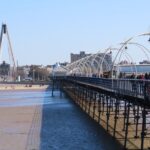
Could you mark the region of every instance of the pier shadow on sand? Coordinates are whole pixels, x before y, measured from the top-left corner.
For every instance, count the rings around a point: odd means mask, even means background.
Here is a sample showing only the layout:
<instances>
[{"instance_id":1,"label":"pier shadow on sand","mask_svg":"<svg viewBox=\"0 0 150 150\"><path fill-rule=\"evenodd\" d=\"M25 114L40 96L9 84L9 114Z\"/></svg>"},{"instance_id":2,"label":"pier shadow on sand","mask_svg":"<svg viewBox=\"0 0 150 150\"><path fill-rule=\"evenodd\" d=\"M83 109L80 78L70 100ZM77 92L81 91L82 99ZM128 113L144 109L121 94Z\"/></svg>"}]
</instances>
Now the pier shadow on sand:
<instances>
[{"instance_id":1,"label":"pier shadow on sand","mask_svg":"<svg viewBox=\"0 0 150 150\"><path fill-rule=\"evenodd\" d=\"M39 150L119 150L122 148L121 147L117 141L112 138L109 134L94 121L76 105L63 94L63 96L61 99L59 92L55 91L54 97L49 97L51 103L45 103L42 108L42 120L40 136L40 146ZM51 95L51 91L45 91L50 93L48 94ZM47 97L45 100L47 101Z\"/></svg>"}]
</instances>

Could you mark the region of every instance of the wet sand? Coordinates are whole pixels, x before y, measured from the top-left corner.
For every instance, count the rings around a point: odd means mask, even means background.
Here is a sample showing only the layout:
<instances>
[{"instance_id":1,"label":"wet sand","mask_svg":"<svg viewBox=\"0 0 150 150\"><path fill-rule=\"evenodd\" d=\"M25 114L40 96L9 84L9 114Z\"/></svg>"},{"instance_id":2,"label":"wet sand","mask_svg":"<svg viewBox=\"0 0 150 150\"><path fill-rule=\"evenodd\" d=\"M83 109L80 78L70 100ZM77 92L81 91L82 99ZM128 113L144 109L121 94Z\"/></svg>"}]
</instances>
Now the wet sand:
<instances>
[{"instance_id":1,"label":"wet sand","mask_svg":"<svg viewBox=\"0 0 150 150\"><path fill-rule=\"evenodd\" d=\"M40 106L30 106L26 107L1 107L0 110L0 150L38 150L39 146L40 135L41 121L41 110ZM34 141L32 141L32 140L34 136ZM32 129L32 133L31 131Z\"/></svg>"},{"instance_id":2,"label":"wet sand","mask_svg":"<svg viewBox=\"0 0 150 150\"><path fill-rule=\"evenodd\" d=\"M42 85L44 86L38 85L34 85L30 86L29 84L25 84L19 85L21 84L15 84L17 85L13 84L12 85L10 84L0 84L0 91L13 90L42 90L43 89L44 90L48 88L50 86L46 85Z\"/></svg>"},{"instance_id":3,"label":"wet sand","mask_svg":"<svg viewBox=\"0 0 150 150\"><path fill-rule=\"evenodd\" d=\"M0 150L39 150L40 144L40 133L41 127L42 105L38 105L34 104L26 106L27 105L23 106L24 104L20 106L16 106L18 100L19 104L22 103L21 98L25 97L26 93L28 96L28 94L33 93L37 91L41 91L45 90L48 86L38 86L36 85L31 87L27 87L23 85L17 85L13 86L9 85L10 86L5 87L6 85L0 87L0 96L1 94L0 105ZM23 93L25 94L18 98L14 98L13 96L17 96L16 92L18 91L18 93ZM4 96L7 95L7 98ZM27 91L28 91L30 92L26 92Z\"/></svg>"}]
</instances>

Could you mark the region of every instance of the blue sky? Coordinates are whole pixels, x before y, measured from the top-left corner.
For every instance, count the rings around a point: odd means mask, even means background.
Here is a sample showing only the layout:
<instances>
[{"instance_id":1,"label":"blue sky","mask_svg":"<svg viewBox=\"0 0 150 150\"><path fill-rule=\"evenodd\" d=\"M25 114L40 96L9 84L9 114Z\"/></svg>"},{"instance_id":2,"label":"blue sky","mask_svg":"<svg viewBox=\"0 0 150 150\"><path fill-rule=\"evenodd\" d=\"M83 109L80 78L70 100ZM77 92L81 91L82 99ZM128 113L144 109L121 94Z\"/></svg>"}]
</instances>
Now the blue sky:
<instances>
[{"instance_id":1,"label":"blue sky","mask_svg":"<svg viewBox=\"0 0 150 150\"><path fill-rule=\"evenodd\" d=\"M13 47L14 54L16 59L20 65L31 64L41 64L45 65L50 64L54 64L55 62L59 62L70 61L70 53L78 53L81 51L85 51L88 53L95 53L101 49L103 49L113 45L114 46L118 43L126 39L131 36L136 34L150 31L150 0L20 0L0 0L0 23L4 22L7 24Z\"/></svg>"}]
</instances>

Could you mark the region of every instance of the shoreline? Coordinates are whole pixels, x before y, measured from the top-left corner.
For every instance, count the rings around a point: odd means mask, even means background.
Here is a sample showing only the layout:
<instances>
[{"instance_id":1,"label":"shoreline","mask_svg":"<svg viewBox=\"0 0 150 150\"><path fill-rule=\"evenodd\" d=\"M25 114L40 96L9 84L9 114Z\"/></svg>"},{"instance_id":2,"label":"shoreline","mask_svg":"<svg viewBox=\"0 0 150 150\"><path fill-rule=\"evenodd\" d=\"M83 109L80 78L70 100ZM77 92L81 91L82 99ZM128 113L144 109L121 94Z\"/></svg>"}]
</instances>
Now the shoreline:
<instances>
[{"instance_id":1,"label":"shoreline","mask_svg":"<svg viewBox=\"0 0 150 150\"><path fill-rule=\"evenodd\" d=\"M49 89L49 85L41 85L43 86L39 85L31 85L33 86L27 85L0 85L0 91L15 91L30 90L45 90Z\"/></svg>"}]
</instances>

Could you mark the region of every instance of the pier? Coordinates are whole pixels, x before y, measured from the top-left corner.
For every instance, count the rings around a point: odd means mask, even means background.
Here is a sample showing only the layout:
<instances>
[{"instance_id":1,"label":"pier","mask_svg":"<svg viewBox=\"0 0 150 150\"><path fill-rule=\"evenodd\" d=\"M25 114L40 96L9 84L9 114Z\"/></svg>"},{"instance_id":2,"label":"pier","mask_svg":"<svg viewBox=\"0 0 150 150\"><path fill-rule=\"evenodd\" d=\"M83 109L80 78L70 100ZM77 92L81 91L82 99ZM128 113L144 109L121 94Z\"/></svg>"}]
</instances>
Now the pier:
<instances>
[{"instance_id":1,"label":"pier","mask_svg":"<svg viewBox=\"0 0 150 150\"><path fill-rule=\"evenodd\" d=\"M62 90L70 96L73 101L86 113L101 126L113 137L123 145L123 149L142 149L140 150L148 149L150 146L149 137L150 139L150 131L149 127L150 123L150 109L149 92L149 88L150 82L145 80L119 79L116 80L100 78L84 77L78 77L69 76L65 77L57 77L53 78L53 86L52 95L54 95L55 82L57 86L57 89L59 84L59 89Z\"/></svg>"}]
</instances>

